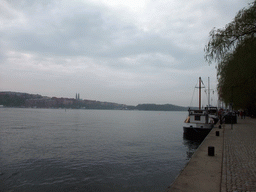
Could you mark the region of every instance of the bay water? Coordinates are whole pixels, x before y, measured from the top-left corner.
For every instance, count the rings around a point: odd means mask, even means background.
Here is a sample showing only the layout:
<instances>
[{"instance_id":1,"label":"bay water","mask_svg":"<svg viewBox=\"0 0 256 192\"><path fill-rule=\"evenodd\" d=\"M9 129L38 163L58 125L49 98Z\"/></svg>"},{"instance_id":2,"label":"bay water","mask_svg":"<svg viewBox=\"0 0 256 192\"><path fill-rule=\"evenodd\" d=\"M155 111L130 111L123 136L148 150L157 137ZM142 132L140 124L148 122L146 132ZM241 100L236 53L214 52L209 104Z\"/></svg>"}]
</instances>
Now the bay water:
<instances>
[{"instance_id":1,"label":"bay water","mask_svg":"<svg viewBox=\"0 0 256 192\"><path fill-rule=\"evenodd\" d=\"M50 109L6 108L0 108L0 191L69 191L104 192L125 191L137 192L164 191L174 181L200 143L200 141L192 141L184 139L182 126L188 112L139 111L117 110Z\"/></svg>"}]
</instances>

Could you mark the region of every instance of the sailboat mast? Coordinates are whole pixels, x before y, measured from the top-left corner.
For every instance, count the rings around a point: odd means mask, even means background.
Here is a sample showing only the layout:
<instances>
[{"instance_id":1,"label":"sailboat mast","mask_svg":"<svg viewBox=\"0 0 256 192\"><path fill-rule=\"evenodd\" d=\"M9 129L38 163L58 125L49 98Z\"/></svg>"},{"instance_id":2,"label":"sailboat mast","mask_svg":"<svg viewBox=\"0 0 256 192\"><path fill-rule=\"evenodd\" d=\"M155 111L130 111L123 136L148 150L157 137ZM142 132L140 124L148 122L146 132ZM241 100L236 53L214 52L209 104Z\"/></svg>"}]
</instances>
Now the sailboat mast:
<instances>
[{"instance_id":1,"label":"sailboat mast","mask_svg":"<svg viewBox=\"0 0 256 192\"><path fill-rule=\"evenodd\" d=\"M210 78L208 76L208 107L210 107Z\"/></svg>"},{"instance_id":2,"label":"sailboat mast","mask_svg":"<svg viewBox=\"0 0 256 192\"><path fill-rule=\"evenodd\" d=\"M201 108L201 77L199 77L199 111Z\"/></svg>"}]
</instances>

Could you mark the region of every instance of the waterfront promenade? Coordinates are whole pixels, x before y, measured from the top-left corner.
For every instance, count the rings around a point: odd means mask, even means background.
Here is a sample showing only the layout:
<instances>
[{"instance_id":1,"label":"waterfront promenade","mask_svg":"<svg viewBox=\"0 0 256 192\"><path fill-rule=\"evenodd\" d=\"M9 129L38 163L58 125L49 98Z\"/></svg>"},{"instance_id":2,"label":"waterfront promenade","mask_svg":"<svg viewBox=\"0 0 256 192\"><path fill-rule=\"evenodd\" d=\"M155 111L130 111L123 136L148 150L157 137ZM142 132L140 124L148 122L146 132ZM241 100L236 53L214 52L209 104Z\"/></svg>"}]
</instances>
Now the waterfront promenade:
<instances>
[{"instance_id":1,"label":"waterfront promenade","mask_svg":"<svg viewBox=\"0 0 256 192\"><path fill-rule=\"evenodd\" d=\"M234 124L232 130L230 125L225 125L224 134L224 143L223 164L222 175L221 190L222 192L226 191L230 192L231 191L256 191L256 119L252 119L248 117L245 119L241 119L238 116L238 124Z\"/></svg>"},{"instance_id":2,"label":"waterfront promenade","mask_svg":"<svg viewBox=\"0 0 256 192\"><path fill-rule=\"evenodd\" d=\"M233 125L227 124L223 125L222 129L214 128L199 147L187 165L174 182L166 191L170 192L183 191L213 191L229 192L256 191L256 119L252 119L248 117L244 119L238 118L238 123ZM215 156L208 156L208 146L215 146ZM219 131L220 136L216 136L216 131Z\"/></svg>"}]
</instances>

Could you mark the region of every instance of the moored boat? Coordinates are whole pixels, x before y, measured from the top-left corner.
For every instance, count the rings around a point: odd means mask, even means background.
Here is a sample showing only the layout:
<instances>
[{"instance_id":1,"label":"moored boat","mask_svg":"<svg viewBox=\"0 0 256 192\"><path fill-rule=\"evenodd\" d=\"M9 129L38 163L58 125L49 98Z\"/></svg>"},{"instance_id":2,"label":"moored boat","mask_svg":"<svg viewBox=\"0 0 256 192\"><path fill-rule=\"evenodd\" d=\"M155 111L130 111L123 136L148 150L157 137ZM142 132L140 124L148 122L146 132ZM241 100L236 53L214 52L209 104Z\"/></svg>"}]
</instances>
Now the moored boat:
<instances>
[{"instance_id":1,"label":"moored boat","mask_svg":"<svg viewBox=\"0 0 256 192\"><path fill-rule=\"evenodd\" d=\"M206 108L208 108L209 117L213 119L214 120L214 124L217 124L218 120L219 122L218 112L218 108L216 107L211 106Z\"/></svg>"},{"instance_id":2,"label":"moored boat","mask_svg":"<svg viewBox=\"0 0 256 192\"><path fill-rule=\"evenodd\" d=\"M215 113L217 116L217 108L213 107L206 107L202 109L201 108L201 77L199 77L199 108L197 109L190 109L189 107L188 114L189 112L188 117L185 121L185 125L183 127L183 132L185 137L197 138L201 137L205 137L211 130L214 126L214 125L218 120L216 115L215 117ZM216 120L215 118L216 116Z\"/></svg>"},{"instance_id":3,"label":"moored boat","mask_svg":"<svg viewBox=\"0 0 256 192\"><path fill-rule=\"evenodd\" d=\"M214 119L209 116L209 112L207 106L205 109L192 110L190 109L188 110L189 114L188 118L185 120L185 124L183 128L183 131L186 136L191 137L196 137L194 138L202 137L206 136L211 130L214 126Z\"/></svg>"}]
</instances>

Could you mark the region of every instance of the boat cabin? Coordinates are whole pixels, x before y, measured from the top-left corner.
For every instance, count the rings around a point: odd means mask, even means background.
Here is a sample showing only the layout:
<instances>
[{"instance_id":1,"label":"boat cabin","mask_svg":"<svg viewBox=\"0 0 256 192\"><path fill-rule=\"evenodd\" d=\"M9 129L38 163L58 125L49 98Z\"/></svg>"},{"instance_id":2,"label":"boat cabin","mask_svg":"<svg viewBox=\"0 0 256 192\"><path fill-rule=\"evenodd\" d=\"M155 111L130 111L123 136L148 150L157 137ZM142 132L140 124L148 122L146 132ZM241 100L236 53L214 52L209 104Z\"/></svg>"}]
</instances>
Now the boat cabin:
<instances>
[{"instance_id":1,"label":"boat cabin","mask_svg":"<svg viewBox=\"0 0 256 192\"><path fill-rule=\"evenodd\" d=\"M208 123L208 114L207 110L190 110L189 108L189 123Z\"/></svg>"}]
</instances>

